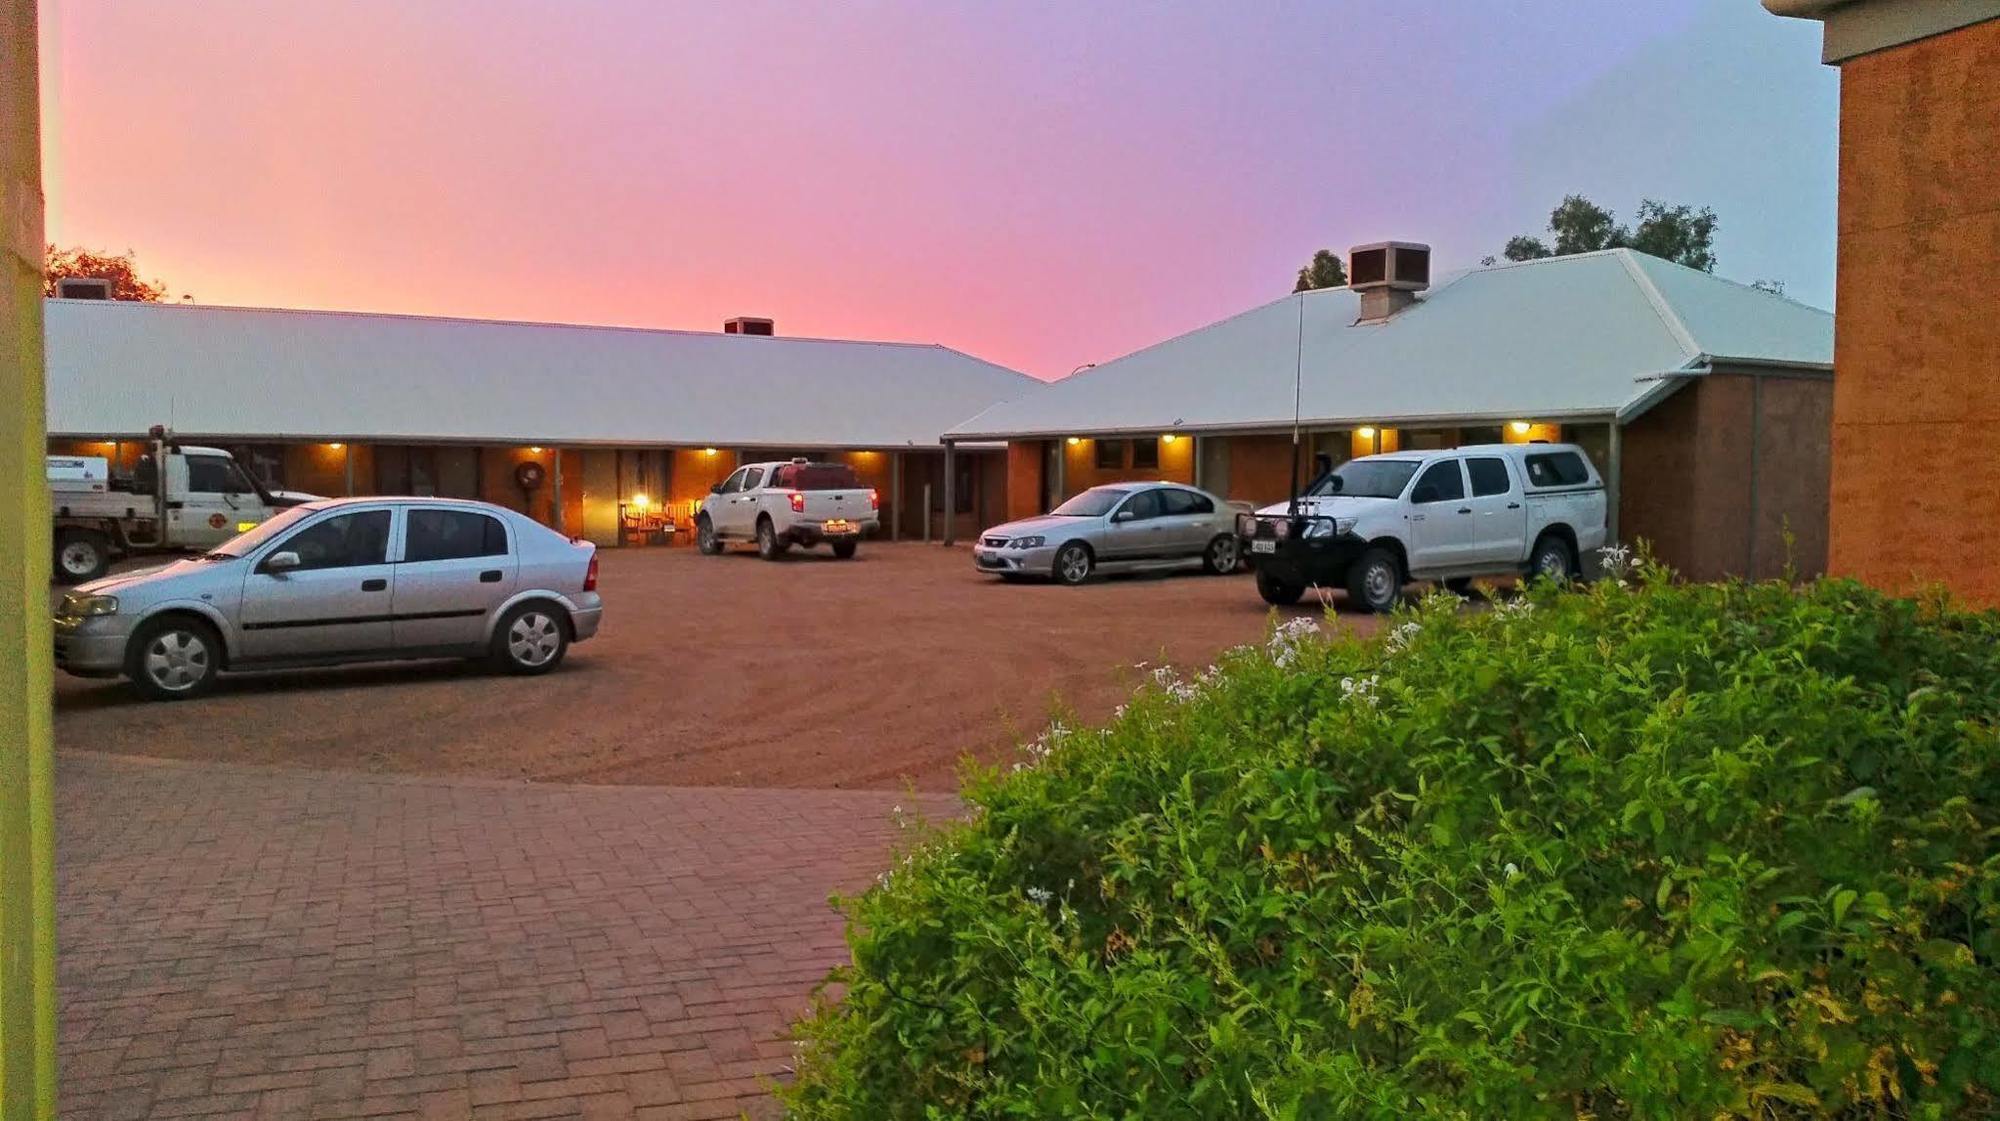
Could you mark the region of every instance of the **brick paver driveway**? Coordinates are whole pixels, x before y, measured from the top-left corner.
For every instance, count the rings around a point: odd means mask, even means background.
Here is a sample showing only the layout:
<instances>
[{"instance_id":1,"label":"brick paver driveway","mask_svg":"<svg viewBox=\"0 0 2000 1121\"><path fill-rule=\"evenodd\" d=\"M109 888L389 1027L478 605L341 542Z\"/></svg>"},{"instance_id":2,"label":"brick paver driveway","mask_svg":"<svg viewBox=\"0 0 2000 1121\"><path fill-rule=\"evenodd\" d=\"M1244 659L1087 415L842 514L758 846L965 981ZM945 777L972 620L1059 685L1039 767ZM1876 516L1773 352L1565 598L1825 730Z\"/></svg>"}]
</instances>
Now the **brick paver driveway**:
<instances>
[{"instance_id":1,"label":"brick paver driveway","mask_svg":"<svg viewBox=\"0 0 2000 1121\"><path fill-rule=\"evenodd\" d=\"M825 905L829 891L858 889L884 865L892 840L891 805L948 815L950 799L832 791L566 787L256 769L64 753L58 767L62 1115L66 1117L228 1116L588 1117L706 1118L770 1113L763 1080L788 1068L787 1024L822 975L845 956L839 917Z\"/></svg>"}]
</instances>

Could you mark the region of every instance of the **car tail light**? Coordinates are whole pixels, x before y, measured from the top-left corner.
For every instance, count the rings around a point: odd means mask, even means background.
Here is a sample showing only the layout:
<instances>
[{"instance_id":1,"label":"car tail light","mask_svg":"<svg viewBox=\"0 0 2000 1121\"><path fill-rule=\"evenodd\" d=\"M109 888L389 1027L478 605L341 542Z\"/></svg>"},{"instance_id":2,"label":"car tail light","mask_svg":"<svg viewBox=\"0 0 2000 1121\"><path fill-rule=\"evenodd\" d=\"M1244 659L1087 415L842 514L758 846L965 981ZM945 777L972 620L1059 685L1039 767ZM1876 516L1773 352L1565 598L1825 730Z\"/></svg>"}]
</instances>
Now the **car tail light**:
<instances>
[{"instance_id":1,"label":"car tail light","mask_svg":"<svg viewBox=\"0 0 2000 1121\"><path fill-rule=\"evenodd\" d=\"M788 496L791 510L795 513L803 513L805 510L805 497L803 493L799 492L791 492Z\"/></svg>"},{"instance_id":2,"label":"car tail light","mask_svg":"<svg viewBox=\"0 0 2000 1121\"><path fill-rule=\"evenodd\" d=\"M869 491L869 503L871 510L879 510L879 495L877 489L871 488Z\"/></svg>"},{"instance_id":3,"label":"car tail light","mask_svg":"<svg viewBox=\"0 0 2000 1121\"><path fill-rule=\"evenodd\" d=\"M599 571L599 560L597 554L593 551L590 557L583 586L583 592L593 592L597 590Z\"/></svg>"}]
</instances>

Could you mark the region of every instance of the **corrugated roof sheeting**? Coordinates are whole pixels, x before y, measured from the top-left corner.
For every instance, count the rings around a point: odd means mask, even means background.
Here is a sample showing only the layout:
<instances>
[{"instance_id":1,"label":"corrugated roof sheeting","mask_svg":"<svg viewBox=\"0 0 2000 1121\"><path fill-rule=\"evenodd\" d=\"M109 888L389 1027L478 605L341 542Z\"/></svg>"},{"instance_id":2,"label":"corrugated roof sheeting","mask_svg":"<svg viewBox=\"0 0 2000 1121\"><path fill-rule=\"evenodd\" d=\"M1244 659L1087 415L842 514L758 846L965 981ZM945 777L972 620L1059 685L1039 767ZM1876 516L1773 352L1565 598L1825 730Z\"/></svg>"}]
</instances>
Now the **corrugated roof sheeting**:
<instances>
[{"instance_id":1,"label":"corrugated roof sheeting","mask_svg":"<svg viewBox=\"0 0 2000 1121\"><path fill-rule=\"evenodd\" d=\"M1705 354L1809 363L1831 361L1830 314L1624 249L1470 270L1454 275L1385 323L1357 325L1358 295L1342 288L1289 296L994 406L952 429L953 437L978 438L1102 432L1270 427L1290 423L1296 365L1304 372L1298 412L1309 423L1334 424L1426 419L1609 416L1645 392L1637 376L1689 365Z\"/></svg>"},{"instance_id":2,"label":"corrugated roof sheeting","mask_svg":"<svg viewBox=\"0 0 2000 1121\"><path fill-rule=\"evenodd\" d=\"M481 321L371 314L55 300L47 301L48 429L57 434L137 433L162 422L190 435L626 445L671 444L849 447L933 446L952 423L1041 384L1027 376L940 346Z\"/></svg>"}]
</instances>

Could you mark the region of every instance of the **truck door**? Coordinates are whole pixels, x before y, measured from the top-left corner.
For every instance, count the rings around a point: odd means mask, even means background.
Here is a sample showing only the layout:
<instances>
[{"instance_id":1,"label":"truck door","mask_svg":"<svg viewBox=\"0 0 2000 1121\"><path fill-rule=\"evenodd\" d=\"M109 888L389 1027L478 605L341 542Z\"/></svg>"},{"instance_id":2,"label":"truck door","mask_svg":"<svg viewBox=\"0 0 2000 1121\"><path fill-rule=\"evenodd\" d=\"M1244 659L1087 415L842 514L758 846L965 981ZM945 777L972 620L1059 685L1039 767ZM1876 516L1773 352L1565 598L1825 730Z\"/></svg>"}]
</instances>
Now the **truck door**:
<instances>
[{"instance_id":1,"label":"truck door","mask_svg":"<svg viewBox=\"0 0 2000 1121\"><path fill-rule=\"evenodd\" d=\"M1473 544L1473 523L1460 458L1435 461L1419 474L1410 491L1410 567L1415 573L1448 568L1466 563Z\"/></svg>"},{"instance_id":2,"label":"truck door","mask_svg":"<svg viewBox=\"0 0 2000 1121\"><path fill-rule=\"evenodd\" d=\"M517 558L510 550L509 534L500 519L473 509L417 506L406 509L401 560L396 564L391 603L395 647L401 650L436 648L476 648L484 642L491 615L517 587Z\"/></svg>"},{"instance_id":3,"label":"truck door","mask_svg":"<svg viewBox=\"0 0 2000 1121\"><path fill-rule=\"evenodd\" d=\"M1471 456L1465 460L1470 490L1466 504L1472 509L1473 538L1467 563L1518 564L1526 557L1528 543L1526 539L1527 515L1520 481L1514 478L1505 459L1497 456Z\"/></svg>"},{"instance_id":4,"label":"truck door","mask_svg":"<svg viewBox=\"0 0 2000 1121\"><path fill-rule=\"evenodd\" d=\"M192 550L212 548L263 521L269 515L255 489L233 459L225 455L192 453L169 457L169 542ZM184 486L176 488L170 484L184 477ZM177 462L184 465L183 472L172 469Z\"/></svg>"},{"instance_id":5,"label":"truck door","mask_svg":"<svg viewBox=\"0 0 2000 1121\"><path fill-rule=\"evenodd\" d=\"M391 616L393 568L387 561L394 512L386 507L338 508L283 536L263 551L245 579L240 613L241 655L245 661L387 651L392 642ZM283 554L293 554L299 563L290 567L273 566L272 559Z\"/></svg>"}]
</instances>

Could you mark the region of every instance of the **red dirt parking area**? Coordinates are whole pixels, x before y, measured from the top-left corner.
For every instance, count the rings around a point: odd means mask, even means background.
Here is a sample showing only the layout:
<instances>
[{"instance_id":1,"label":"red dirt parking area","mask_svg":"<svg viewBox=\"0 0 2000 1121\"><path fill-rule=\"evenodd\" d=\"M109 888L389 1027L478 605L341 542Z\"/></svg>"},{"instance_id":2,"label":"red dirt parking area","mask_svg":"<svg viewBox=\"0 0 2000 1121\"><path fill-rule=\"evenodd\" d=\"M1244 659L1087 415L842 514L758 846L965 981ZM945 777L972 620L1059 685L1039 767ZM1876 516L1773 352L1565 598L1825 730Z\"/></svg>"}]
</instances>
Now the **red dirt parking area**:
<instances>
[{"instance_id":1,"label":"red dirt parking area","mask_svg":"<svg viewBox=\"0 0 2000 1121\"><path fill-rule=\"evenodd\" d=\"M1231 645L1260 639L1271 618L1248 577L1171 576L1103 579L1081 588L1004 584L974 572L965 548L871 544L852 562L835 561L823 549L770 564L745 553L703 558L691 550L604 551L605 627L551 676L527 679L501 677L461 662L408 663L227 677L211 696L179 704L141 703L122 683L57 677L56 733L64 748L175 758L396 773L457 774L583 783L744 786L950 789L961 757L1000 758L1041 728L1058 702L1087 719L1101 719L1138 684L1141 662L1199 668ZM1366 617L1342 616L1343 626L1368 626Z\"/></svg>"}]
</instances>

